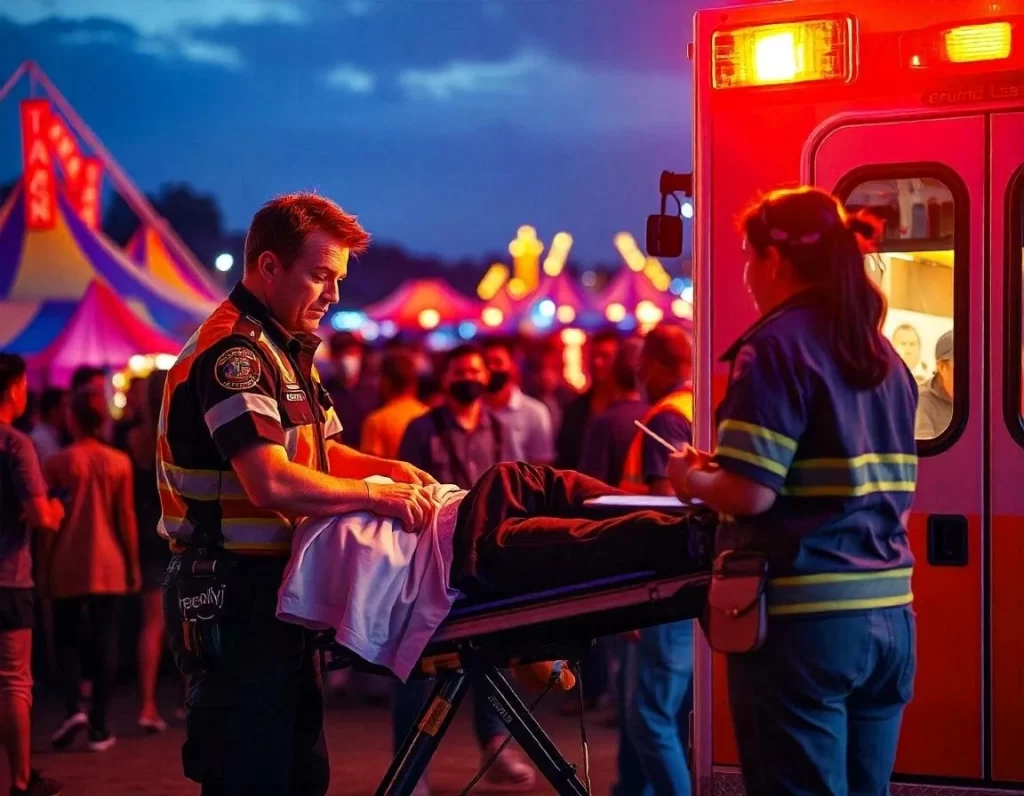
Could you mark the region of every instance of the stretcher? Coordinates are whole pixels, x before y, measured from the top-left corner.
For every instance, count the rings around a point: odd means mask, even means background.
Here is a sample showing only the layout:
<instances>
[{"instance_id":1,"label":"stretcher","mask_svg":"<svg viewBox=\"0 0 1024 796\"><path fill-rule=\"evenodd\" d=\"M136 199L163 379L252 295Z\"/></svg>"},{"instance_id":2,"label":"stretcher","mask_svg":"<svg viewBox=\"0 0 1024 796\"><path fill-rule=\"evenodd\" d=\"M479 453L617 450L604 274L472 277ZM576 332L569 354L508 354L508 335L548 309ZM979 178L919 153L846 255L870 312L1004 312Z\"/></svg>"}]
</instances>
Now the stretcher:
<instances>
[{"instance_id":1,"label":"stretcher","mask_svg":"<svg viewBox=\"0 0 1024 796\"><path fill-rule=\"evenodd\" d=\"M529 595L482 603L456 603L446 622L438 629L423 655L415 676L434 676L434 687L412 731L402 744L376 792L377 796L409 796L424 773L470 686L479 690L506 725L509 732L559 796L582 796L589 792L572 764L568 762L500 671L514 666L544 660L579 661L584 651L601 637L699 616L705 603L713 554L713 528L691 526L690 555L691 565L684 574L637 572ZM690 508L673 498L619 497L591 500L586 507L592 512L620 512L641 509L682 512ZM347 667L376 671L326 636L321 641L324 667L329 670ZM698 550L698 566L693 567L694 550Z\"/></svg>"}]
</instances>

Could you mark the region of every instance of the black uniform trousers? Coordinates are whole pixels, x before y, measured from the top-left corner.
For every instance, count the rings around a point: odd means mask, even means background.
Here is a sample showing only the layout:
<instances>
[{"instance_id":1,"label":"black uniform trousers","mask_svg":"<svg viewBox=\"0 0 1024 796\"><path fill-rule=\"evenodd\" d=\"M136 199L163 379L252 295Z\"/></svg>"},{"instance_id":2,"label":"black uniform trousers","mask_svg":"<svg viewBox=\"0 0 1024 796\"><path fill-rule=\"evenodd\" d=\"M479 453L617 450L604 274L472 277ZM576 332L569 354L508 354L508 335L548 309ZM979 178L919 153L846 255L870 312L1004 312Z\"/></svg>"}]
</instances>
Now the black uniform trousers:
<instances>
[{"instance_id":1,"label":"black uniform trousers","mask_svg":"<svg viewBox=\"0 0 1024 796\"><path fill-rule=\"evenodd\" d=\"M221 552L214 554L237 565L227 580L221 600L221 616L208 624L216 636L211 640L210 628L187 638L182 616L196 615L180 597L204 593L205 589L225 586L219 578L208 582L191 574L190 553L173 556L164 585L164 608L172 651L179 669L190 678L187 702L187 730L182 752L184 776L202 784L202 796L248 796L257 793L269 796L323 796L329 788L329 762L323 730L323 694L319 661L310 631L275 619L277 595L285 563L282 559L235 556ZM196 644L214 647L197 657Z\"/></svg>"}]
</instances>

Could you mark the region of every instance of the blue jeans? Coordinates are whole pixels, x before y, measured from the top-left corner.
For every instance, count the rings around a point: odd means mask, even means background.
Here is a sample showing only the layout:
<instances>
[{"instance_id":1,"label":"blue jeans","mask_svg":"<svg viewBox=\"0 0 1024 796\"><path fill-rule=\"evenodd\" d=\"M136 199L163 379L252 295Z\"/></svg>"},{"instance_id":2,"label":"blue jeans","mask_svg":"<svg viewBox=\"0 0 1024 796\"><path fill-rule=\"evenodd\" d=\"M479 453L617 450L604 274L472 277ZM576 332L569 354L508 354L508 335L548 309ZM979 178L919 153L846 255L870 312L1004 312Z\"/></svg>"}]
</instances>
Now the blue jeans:
<instances>
[{"instance_id":1,"label":"blue jeans","mask_svg":"<svg viewBox=\"0 0 1024 796\"><path fill-rule=\"evenodd\" d=\"M425 679L411 679L404 684L398 683L396 687L392 709L393 748L397 751L414 725L428 697L434 681ZM500 717L490 705L483 694L476 689L472 689L470 694L473 701L474 717L474 731L481 748L496 737L503 737L508 732Z\"/></svg>"},{"instance_id":2,"label":"blue jeans","mask_svg":"<svg viewBox=\"0 0 1024 796\"><path fill-rule=\"evenodd\" d=\"M894 764L903 710L911 698L916 665L914 616L910 606L771 621L764 646L754 653L728 656L729 695L747 796L778 794L826 796L885 796Z\"/></svg>"},{"instance_id":3,"label":"blue jeans","mask_svg":"<svg viewBox=\"0 0 1024 796\"><path fill-rule=\"evenodd\" d=\"M693 621L687 620L640 630L640 642L625 648L620 669L620 710L622 732L620 738L618 782L613 793L623 796L688 796L691 792L690 774L687 761L687 743L690 712L692 708L693 662Z\"/></svg>"}]
</instances>

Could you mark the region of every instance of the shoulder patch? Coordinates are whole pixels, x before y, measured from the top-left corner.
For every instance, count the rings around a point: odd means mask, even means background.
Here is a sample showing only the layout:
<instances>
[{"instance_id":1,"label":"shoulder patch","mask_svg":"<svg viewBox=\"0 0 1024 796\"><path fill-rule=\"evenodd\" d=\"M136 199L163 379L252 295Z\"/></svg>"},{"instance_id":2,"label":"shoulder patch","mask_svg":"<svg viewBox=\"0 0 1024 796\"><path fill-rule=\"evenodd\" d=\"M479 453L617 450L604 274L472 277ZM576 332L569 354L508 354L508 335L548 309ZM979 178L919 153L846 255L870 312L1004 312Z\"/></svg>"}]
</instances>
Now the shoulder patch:
<instances>
[{"instance_id":1,"label":"shoulder patch","mask_svg":"<svg viewBox=\"0 0 1024 796\"><path fill-rule=\"evenodd\" d=\"M730 382L734 382L740 379L748 372L756 357L756 351L753 345L748 343L742 346L737 353L732 366Z\"/></svg>"},{"instance_id":2,"label":"shoulder patch","mask_svg":"<svg viewBox=\"0 0 1024 796\"><path fill-rule=\"evenodd\" d=\"M246 390L251 388L259 381L261 374L261 366L259 358L253 350L245 347L233 347L224 352L217 360L214 367L216 381L223 387L230 390Z\"/></svg>"}]
</instances>

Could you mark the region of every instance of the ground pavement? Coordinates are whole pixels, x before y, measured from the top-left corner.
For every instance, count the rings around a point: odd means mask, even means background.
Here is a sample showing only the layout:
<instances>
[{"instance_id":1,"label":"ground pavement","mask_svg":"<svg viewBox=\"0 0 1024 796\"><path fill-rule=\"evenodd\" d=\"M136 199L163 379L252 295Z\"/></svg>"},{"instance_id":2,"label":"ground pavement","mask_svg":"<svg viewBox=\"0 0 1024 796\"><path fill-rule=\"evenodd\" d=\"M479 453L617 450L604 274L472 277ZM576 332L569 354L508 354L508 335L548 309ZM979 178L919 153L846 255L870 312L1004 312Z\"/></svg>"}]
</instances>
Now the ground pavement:
<instances>
[{"instance_id":1,"label":"ground pavement","mask_svg":"<svg viewBox=\"0 0 1024 796\"><path fill-rule=\"evenodd\" d=\"M111 708L110 728L119 738L112 750L98 754L87 752L84 732L70 751L55 754L50 749L48 736L62 719L59 700L53 694L37 693L34 715L34 766L65 782L65 796L127 796L135 794L150 796L180 796L198 794L198 787L181 777L179 752L183 737L182 722L170 720L174 695L170 683L163 704L172 726L165 734L146 737L136 732L132 686L119 686ZM333 698L327 713L327 736L332 766L332 796L371 796L390 761L390 712L386 706L371 706L360 700ZM467 700L442 744L430 773L433 796L457 796L473 777L479 766L479 753L471 731L471 703ZM594 795L607 795L613 782L618 735L601 714L586 714ZM548 695L538 714L564 755L583 771L578 719L558 715L559 694ZM0 794L7 794L9 779L6 758L0 761ZM554 793L546 785L531 792L538 795ZM494 793L478 786L471 793Z\"/></svg>"}]
</instances>

